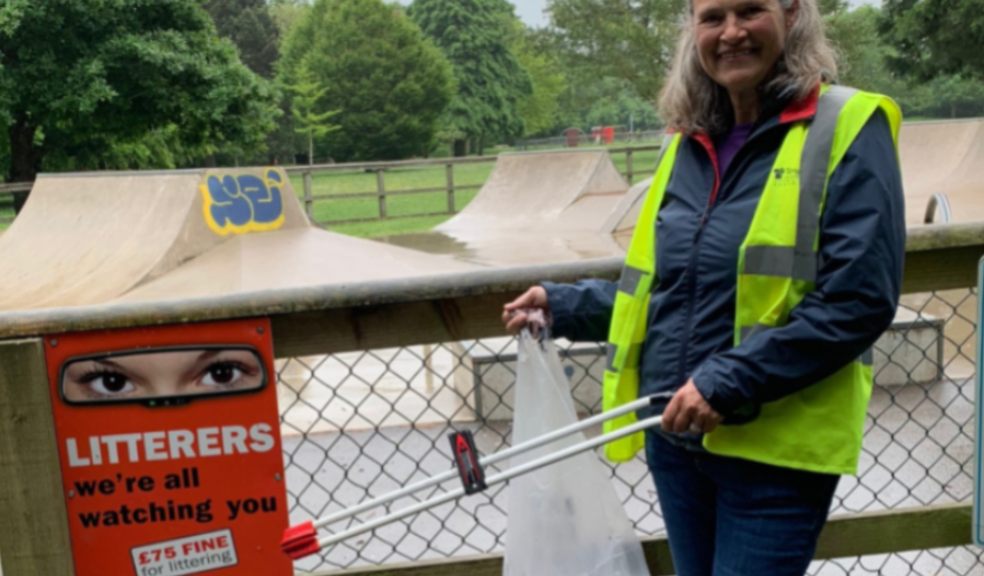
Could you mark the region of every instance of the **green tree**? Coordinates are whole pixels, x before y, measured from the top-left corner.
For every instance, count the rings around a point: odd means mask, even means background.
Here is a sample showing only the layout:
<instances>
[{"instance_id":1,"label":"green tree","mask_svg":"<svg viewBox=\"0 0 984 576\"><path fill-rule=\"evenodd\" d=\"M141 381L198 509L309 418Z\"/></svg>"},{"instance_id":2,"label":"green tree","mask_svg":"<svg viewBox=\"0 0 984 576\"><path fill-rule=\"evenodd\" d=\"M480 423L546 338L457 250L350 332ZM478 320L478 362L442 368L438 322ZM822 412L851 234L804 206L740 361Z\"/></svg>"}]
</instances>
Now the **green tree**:
<instances>
[{"instance_id":1,"label":"green tree","mask_svg":"<svg viewBox=\"0 0 984 576\"><path fill-rule=\"evenodd\" d=\"M293 102L292 115L297 126L294 131L307 137L308 147L308 163L313 165L314 153L314 141L339 130L341 126L329 122L330 119L338 115L341 111L340 109L324 111L321 102L328 88L320 87L312 77L310 71L302 70L301 76L296 83L290 87L293 94Z\"/></svg>"},{"instance_id":2,"label":"green tree","mask_svg":"<svg viewBox=\"0 0 984 576\"><path fill-rule=\"evenodd\" d=\"M272 78L275 64L279 57L279 32L265 0L204 0L203 5L211 16L220 35L231 40L238 48L241 61L254 72L266 78Z\"/></svg>"},{"instance_id":3,"label":"green tree","mask_svg":"<svg viewBox=\"0 0 984 576\"><path fill-rule=\"evenodd\" d=\"M679 29L679 18L686 5L685 0L550 0L548 4L552 25L558 40L568 59L567 67L585 70L580 74L590 78L613 77L624 80L634 87L637 94L645 100L655 100L661 88L663 79L669 67Z\"/></svg>"},{"instance_id":4,"label":"green tree","mask_svg":"<svg viewBox=\"0 0 984 576\"><path fill-rule=\"evenodd\" d=\"M903 101L903 106L907 114L932 117L954 118L980 116L984 115L984 82L977 78L958 74L938 76L927 82L917 85L912 91L912 96Z\"/></svg>"},{"instance_id":5,"label":"green tree","mask_svg":"<svg viewBox=\"0 0 984 576\"><path fill-rule=\"evenodd\" d=\"M643 130L659 128L662 124L652 102L640 97L633 86L621 78L606 77L602 78L583 78L571 83L570 89L563 94L560 103L560 128L576 127L588 132L594 126L611 125L620 126L622 130Z\"/></svg>"},{"instance_id":6,"label":"green tree","mask_svg":"<svg viewBox=\"0 0 984 576\"><path fill-rule=\"evenodd\" d=\"M559 98L567 86L567 79L563 71L560 59L552 50L549 42L541 32L529 29L517 23L514 38L510 43L519 63L527 72L531 81L531 92L518 101L517 108L524 125L524 137L545 134L554 130L557 126L559 119Z\"/></svg>"},{"instance_id":7,"label":"green tree","mask_svg":"<svg viewBox=\"0 0 984 576\"><path fill-rule=\"evenodd\" d=\"M326 107L343 110L335 119L341 128L324 146L324 151L337 160L382 160L427 155L433 146L438 119L449 101L452 89L451 68L439 51L406 16L400 8L385 5L381 0L317 0L290 32L283 49L280 76L285 85L295 84L304 73L309 73L325 91L323 101Z\"/></svg>"},{"instance_id":8,"label":"green tree","mask_svg":"<svg viewBox=\"0 0 984 576\"><path fill-rule=\"evenodd\" d=\"M516 18L512 5L505 0L414 0L408 11L409 15L440 48L453 66L457 89L445 115L445 132L453 137L455 156L468 153L467 141L472 148L481 154L485 145L523 135L523 121L519 108L520 102L532 92L530 77L510 49L508 40Z\"/></svg>"},{"instance_id":9,"label":"green tree","mask_svg":"<svg viewBox=\"0 0 984 576\"><path fill-rule=\"evenodd\" d=\"M652 103L641 99L629 85L624 80L616 78L607 78L595 84L596 96L591 99L592 103L580 125L586 128L604 125L616 125L626 130L656 129L661 123Z\"/></svg>"},{"instance_id":10,"label":"green tree","mask_svg":"<svg viewBox=\"0 0 984 576\"><path fill-rule=\"evenodd\" d=\"M984 41L984 4L979 0L884 0L880 28L885 37L896 49L892 64L898 72L923 80L942 75L967 74L979 78L984 77L984 61L979 54Z\"/></svg>"},{"instance_id":11,"label":"green tree","mask_svg":"<svg viewBox=\"0 0 984 576\"><path fill-rule=\"evenodd\" d=\"M852 10L837 10L826 17L827 34L838 53L839 79L841 83L862 89L883 93L896 98L905 97L908 91L904 82L889 68L888 61L894 51L878 34L880 9L870 6L862 6Z\"/></svg>"},{"instance_id":12,"label":"green tree","mask_svg":"<svg viewBox=\"0 0 984 576\"><path fill-rule=\"evenodd\" d=\"M302 20L307 10L310 9L310 4L305 0L270 0L269 5L270 15L276 26L281 43L286 39L295 24Z\"/></svg>"},{"instance_id":13,"label":"green tree","mask_svg":"<svg viewBox=\"0 0 984 576\"><path fill-rule=\"evenodd\" d=\"M40 169L106 167L112 152L148 139L182 153L208 154L224 148L246 152L260 148L276 114L275 96L269 86L240 63L230 42L219 39L208 15L195 0L104 0L98 3L73 0L10 0L0 5L0 115L6 123L10 154L8 180L31 180ZM153 150L145 141L143 151Z\"/></svg>"}]
</instances>

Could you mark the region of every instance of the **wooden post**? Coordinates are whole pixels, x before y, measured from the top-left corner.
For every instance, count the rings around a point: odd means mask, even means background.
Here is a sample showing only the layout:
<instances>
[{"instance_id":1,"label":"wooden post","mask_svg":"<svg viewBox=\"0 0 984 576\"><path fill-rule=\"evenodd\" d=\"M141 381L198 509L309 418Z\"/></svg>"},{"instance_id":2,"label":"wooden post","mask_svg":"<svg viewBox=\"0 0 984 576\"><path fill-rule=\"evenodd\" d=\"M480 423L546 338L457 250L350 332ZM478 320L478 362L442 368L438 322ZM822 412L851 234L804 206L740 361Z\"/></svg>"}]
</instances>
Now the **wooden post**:
<instances>
[{"instance_id":1,"label":"wooden post","mask_svg":"<svg viewBox=\"0 0 984 576\"><path fill-rule=\"evenodd\" d=\"M60 467L58 457L42 341L35 338L0 342L0 520L0 546L4 576L70 576L74 573Z\"/></svg>"},{"instance_id":2,"label":"wooden post","mask_svg":"<svg viewBox=\"0 0 984 576\"><path fill-rule=\"evenodd\" d=\"M626 178L631 187L633 181L633 149L629 147L626 151Z\"/></svg>"},{"instance_id":3,"label":"wooden post","mask_svg":"<svg viewBox=\"0 0 984 576\"><path fill-rule=\"evenodd\" d=\"M312 179L312 175L310 170L303 171L304 204L305 212L309 219L314 220L313 213L313 202Z\"/></svg>"},{"instance_id":4,"label":"wooden post","mask_svg":"<svg viewBox=\"0 0 984 576\"><path fill-rule=\"evenodd\" d=\"M454 191L454 164L450 162L446 164L446 173L447 201L448 213L453 214L456 212Z\"/></svg>"},{"instance_id":5,"label":"wooden post","mask_svg":"<svg viewBox=\"0 0 984 576\"><path fill-rule=\"evenodd\" d=\"M378 200L379 204L379 218L383 219L387 218L386 200L386 196L384 178L384 169L377 169L376 171Z\"/></svg>"}]
</instances>

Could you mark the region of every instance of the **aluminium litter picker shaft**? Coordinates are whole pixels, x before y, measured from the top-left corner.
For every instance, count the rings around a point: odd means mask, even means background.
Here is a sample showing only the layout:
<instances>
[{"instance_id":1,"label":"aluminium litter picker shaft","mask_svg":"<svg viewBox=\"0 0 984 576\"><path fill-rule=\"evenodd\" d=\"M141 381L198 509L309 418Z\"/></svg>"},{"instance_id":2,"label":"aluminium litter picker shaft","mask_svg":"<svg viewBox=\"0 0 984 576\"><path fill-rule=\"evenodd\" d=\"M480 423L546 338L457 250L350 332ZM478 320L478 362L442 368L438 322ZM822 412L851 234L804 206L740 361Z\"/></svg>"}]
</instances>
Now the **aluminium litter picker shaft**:
<instances>
[{"instance_id":1,"label":"aluminium litter picker shaft","mask_svg":"<svg viewBox=\"0 0 984 576\"><path fill-rule=\"evenodd\" d=\"M459 469L452 469L351 507L323 517L290 527L285 531L281 546L284 552L294 560L319 552L323 548L403 518L440 505L475 491L474 487L470 487L459 462ZM660 393L645 397L611 410L569 425L476 460L479 468L530 451L619 416L664 402L670 397L667 393ZM658 414L612 432L595 437L504 471L481 481L481 488L500 483L640 431L660 424L662 416ZM399 510L340 532L317 538L317 529L451 479L457 474L462 476L465 486L435 496L430 499Z\"/></svg>"}]
</instances>

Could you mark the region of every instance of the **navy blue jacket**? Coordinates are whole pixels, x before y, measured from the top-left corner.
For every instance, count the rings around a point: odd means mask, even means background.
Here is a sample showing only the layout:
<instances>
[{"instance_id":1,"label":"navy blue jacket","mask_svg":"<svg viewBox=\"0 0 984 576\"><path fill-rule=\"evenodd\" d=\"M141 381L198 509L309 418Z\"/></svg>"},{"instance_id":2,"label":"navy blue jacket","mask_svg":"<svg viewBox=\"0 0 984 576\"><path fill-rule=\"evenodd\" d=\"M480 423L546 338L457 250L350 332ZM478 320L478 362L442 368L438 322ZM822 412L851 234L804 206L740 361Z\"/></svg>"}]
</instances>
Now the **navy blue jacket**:
<instances>
[{"instance_id":1,"label":"navy blue jacket","mask_svg":"<svg viewBox=\"0 0 984 576\"><path fill-rule=\"evenodd\" d=\"M792 311L786 326L762 331L733 346L738 248L746 235L766 179L790 124L816 114L816 94L770 115L766 113L722 176L718 174L714 143L705 135L688 136L682 140L657 224L657 284L651 298L648 327L642 353L640 394L677 390L692 376L700 392L715 410L726 416L753 405L775 400L817 382L869 349L892 321L899 296L903 266L905 231L901 175L887 120L879 111L868 121L831 177L821 221L820 252L816 288ZM555 335L575 340L606 341L616 286L611 281L587 280L570 285L545 282Z\"/></svg>"}]
</instances>

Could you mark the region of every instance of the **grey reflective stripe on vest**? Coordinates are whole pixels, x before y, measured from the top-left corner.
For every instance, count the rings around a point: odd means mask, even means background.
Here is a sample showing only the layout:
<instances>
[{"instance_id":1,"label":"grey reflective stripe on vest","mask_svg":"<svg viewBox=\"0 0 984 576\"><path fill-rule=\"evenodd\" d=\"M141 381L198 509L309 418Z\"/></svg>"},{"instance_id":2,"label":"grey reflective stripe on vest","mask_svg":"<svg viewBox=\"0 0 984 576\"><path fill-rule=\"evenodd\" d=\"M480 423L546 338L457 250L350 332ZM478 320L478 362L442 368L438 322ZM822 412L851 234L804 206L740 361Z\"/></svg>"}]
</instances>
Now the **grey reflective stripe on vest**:
<instances>
[{"instance_id":1,"label":"grey reflective stripe on vest","mask_svg":"<svg viewBox=\"0 0 984 576\"><path fill-rule=\"evenodd\" d=\"M795 247L747 246L744 273L751 274L787 277L810 282L816 281L817 255L813 247L817 237L820 217L820 210L838 116L847 102L858 90L839 86L831 86L818 100L816 115L810 126L801 156L800 175L800 187L797 220L797 234Z\"/></svg>"},{"instance_id":2,"label":"grey reflective stripe on vest","mask_svg":"<svg viewBox=\"0 0 984 576\"><path fill-rule=\"evenodd\" d=\"M859 360L863 365L868 366L873 366L873 348L868 348L862 355Z\"/></svg>"},{"instance_id":3,"label":"grey reflective stripe on vest","mask_svg":"<svg viewBox=\"0 0 984 576\"><path fill-rule=\"evenodd\" d=\"M744 268L746 273L761 275L785 277L811 282L815 280L816 272L816 260L812 253L808 254L800 254L793 247L773 246L747 246L745 253L745 259Z\"/></svg>"},{"instance_id":4,"label":"grey reflective stripe on vest","mask_svg":"<svg viewBox=\"0 0 984 576\"><path fill-rule=\"evenodd\" d=\"M632 366L639 366L639 357L641 353L641 343L635 343L630 345L625 364L623 365ZM618 346L610 342L607 345L606 369L610 372L618 372L615 362L615 358L618 348Z\"/></svg>"},{"instance_id":5,"label":"grey reflective stripe on vest","mask_svg":"<svg viewBox=\"0 0 984 576\"><path fill-rule=\"evenodd\" d=\"M816 116L811 124L803 150L800 169L800 190L798 212L796 249L797 255L809 255L813 257L812 269L815 275L811 280L815 280L816 265L814 245L817 238L820 221L820 209L827 178L827 173L838 116L849 99L856 94L857 90L840 86L832 86L819 98Z\"/></svg>"},{"instance_id":6,"label":"grey reflective stripe on vest","mask_svg":"<svg viewBox=\"0 0 984 576\"><path fill-rule=\"evenodd\" d=\"M618 290L634 297L637 288L645 273L643 270L626 265L623 268L618 285Z\"/></svg>"}]
</instances>

